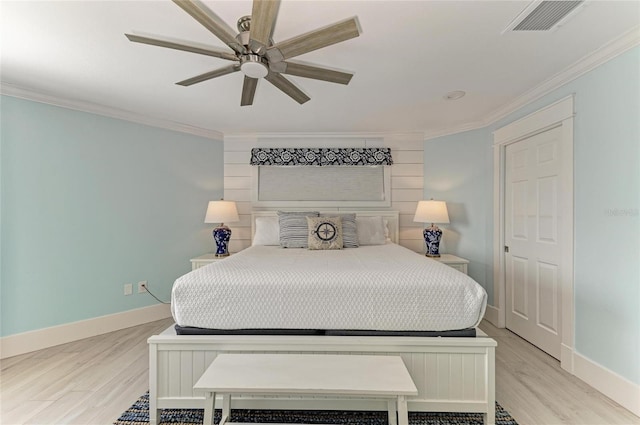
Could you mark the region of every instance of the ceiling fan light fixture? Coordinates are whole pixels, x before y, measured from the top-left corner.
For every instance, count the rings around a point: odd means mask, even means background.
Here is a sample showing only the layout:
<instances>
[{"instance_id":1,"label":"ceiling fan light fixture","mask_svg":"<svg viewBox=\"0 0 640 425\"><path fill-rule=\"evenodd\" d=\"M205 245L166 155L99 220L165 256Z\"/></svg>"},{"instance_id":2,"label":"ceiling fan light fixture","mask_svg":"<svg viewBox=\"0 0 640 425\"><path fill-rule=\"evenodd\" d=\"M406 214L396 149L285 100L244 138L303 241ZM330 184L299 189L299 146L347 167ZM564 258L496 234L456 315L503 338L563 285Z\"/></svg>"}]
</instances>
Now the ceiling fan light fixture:
<instances>
[{"instance_id":1,"label":"ceiling fan light fixture","mask_svg":"<svg viewBox=\"0 0 640 425\"><path fill-rule=\"evenodd\" d=\"M268 69L266 65L261 60L260 56L256 55L245 55L241 57L241 70L247 77L254 78L262 78L268 75Z\"/></svg>"},{"instance_id":2,"label":"ceiling fan light fixture","mask_svg":"<svg viewBox=\"0 0 640 425\"><path fill-rule=\"evenodd\" d=\"M241 17L237 23L239 33L235 33L223 20L206 6L202 0L173 0L178 6L231 49L220 49L192 43L179 43L172 41L125 34L130 41L210 56L235 62L230 65L210 71L175 83L182 86L188 86L240 71L244 76L241 106L252 105L256 89L260 79L264 78L282 92L301 105L311 99L300 88L281 74L286 74L334 83L348 84L354 74L334 70L324 67L284 61L312 51L339 43L359 36L361 31L358 19L354 17L275 43L272 38L281 0L253 0L252 14Z\"/></svg>"}]
</instances>

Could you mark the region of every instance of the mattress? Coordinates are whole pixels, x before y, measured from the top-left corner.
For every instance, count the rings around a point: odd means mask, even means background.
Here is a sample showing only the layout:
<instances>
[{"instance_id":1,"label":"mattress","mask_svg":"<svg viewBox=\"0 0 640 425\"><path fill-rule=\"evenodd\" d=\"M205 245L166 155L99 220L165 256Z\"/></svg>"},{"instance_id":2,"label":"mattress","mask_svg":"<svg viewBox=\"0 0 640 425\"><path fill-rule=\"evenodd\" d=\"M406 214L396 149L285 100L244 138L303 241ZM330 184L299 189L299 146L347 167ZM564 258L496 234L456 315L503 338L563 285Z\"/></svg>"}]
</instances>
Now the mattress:
<instances>
[{"instance_id":1,"label":"mattress","mask_svg":"<svg viewBox=\"0 0 640 425\"><path fill-rule=\"evenodd\" d=\"M273 246L255 246L191 272L177 279L173 285L171 310L178 326L227 330L250 329L361 330L396 331L442 331L468 329L477 326L484 314L487 297L485 290L470 277L450 267L392 243L339 250L323 250L289 249Z\"/></svg>"}]
</instances>

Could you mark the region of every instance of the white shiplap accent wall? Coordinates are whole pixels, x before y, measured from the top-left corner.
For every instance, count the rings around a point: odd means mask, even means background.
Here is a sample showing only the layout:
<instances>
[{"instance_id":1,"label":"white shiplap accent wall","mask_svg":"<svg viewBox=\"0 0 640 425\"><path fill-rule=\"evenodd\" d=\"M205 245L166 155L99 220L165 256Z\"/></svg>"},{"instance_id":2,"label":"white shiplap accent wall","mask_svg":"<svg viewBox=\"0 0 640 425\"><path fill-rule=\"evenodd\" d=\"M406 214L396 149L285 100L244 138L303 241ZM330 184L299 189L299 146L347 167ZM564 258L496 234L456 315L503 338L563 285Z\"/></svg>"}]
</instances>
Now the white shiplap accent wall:
<instances>
[{"instance_id":1,"label":"white shiplap accent wall","mask_svg":"<svg viewBox=\"0 0 640 425\"><path fill-rule=\"evenodd\" d=\"M418 201L423 199L423 157L424 135L420 133L400 134L352 135L276 134L224 135L224 199L236 201L240 218L240 222L229 224L233 232L229 248L231 252L237 252L250 246L251 240L251 230L250 215L252 210L261 208L252 206L252 197L253 169L249 164L251 148L257 147L391 147L394 163L391 167L391 210L399 210L400 244L417 252L424 252L424 241L422 235L423 224L413 222L413 217ZM356 210L356 209L345 204L345 209Z\"/></svg>"}]
</instances>

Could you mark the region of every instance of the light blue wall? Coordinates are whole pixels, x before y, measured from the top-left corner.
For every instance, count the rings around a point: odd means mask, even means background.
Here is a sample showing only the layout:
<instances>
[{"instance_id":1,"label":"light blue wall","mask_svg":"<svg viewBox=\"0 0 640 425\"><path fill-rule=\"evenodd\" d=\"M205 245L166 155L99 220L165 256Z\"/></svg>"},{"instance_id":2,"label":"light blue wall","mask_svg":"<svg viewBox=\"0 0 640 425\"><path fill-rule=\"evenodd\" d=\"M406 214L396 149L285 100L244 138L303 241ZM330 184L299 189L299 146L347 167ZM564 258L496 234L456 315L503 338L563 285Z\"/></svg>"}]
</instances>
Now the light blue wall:
<instances>
[{"instance_id":1,"label":"light blue wall","mask_svg":"<svg viewBox=\"0 0 640 425\"><path fill-rule=\"evenodd\" d=\"M203 223L207 202L221 197L223 190L223 146L222 142L24 100L3 96L1 107L1 287L1 335L4 336L152 305L156 302L147 294L138 294L135 288L137 281L147 280L152 291L165 300L170 299L170 289L175 278L190 270L189 258L213 250L209 226ZM134 283L134 295L123 296L124 283Z\"/></svg>"},{"instance_id":2,"label":"light blue wall","mask_svg":"<svg viewBox=\"0 0 640 425\"><path fill-rule=\"evenodd\" d=\"M470 162L467 156L460 157L461 150L478 151L477 143L485 147L494 130L514 121L571 94L575 94L574 145L574 190L575 212L574 216L575 246L574 278L575 324L575 351L635 383L640 384L640 206L640 48L636 47L521 109L487 128L445 137L425 142L425 150L438 148L441 163L461 169L478 167L475 161L485 160L484 168L493 169L492 158L478 155ZM486 185L492 185L491 179L479 181L468 179L464 193L473 194L477 191L488 193ZM475 238L483 232L490 236L493 232L492 223L473 223L469 237ZM429 180L438 178L425 166L425 188L431 184ZM478 203L472 196L464 205L467 210ZM491 263L491 254L486 251L487 269ZM493 200L489 199L485 206L490 206Z\"/></svg>"},{"instance_id":3,"label":"light blue wall","mask_svg":"<svg viewBox=\"0 0 640 425\"><path fill-rule=\"evenodd\" d=\"M487 166L492 160L492 137L485 130L477 130L443 137L428 141L424 149L424 183L425 199L446 200L450 221L449 225L439 225L443 230L443 239L441 243L441 251L458 255L469 260L468 271L470 276L483 286L488 293L490 304L493 299L492 231L490 226L493 220L492 187L493 169Z\"/></svg>"}]
</instances>

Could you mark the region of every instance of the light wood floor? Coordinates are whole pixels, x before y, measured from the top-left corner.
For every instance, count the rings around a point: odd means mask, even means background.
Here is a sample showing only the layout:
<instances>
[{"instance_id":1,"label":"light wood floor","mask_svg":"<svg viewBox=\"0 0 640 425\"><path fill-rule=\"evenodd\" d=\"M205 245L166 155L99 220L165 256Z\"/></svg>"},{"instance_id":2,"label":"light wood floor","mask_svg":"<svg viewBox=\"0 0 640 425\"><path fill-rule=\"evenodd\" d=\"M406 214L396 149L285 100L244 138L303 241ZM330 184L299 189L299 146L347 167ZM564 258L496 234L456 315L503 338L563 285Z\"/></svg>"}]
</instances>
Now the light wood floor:
<instances>
[{"instance_id":1,"label":"light wood floor","mask_svg":"<svg viewBox=\"0 0 640 425\"><path fill-rule=\"evenodd\" d=\"M167 319L3 360L0 366L0 423L4 425L25 424L110 424L142 394L148 389L148 362L147 337L160 332L171 324L171 319ZM578 379L561 370L557 361L508 331L483 322L482 329L497 340L496 365L496 398L521 425L538 424L640 424L640 419L627 411Z\"/></svg>"},{"instance_id":2,"label":"light wood floor","mask_svg":"<svg viewBox=\"0 0 640 425\"><path fill-rule=\"evenodd\" d=\"M595 425L640 424L639 418L577 378L562 370L558 361L508 330L497 328L484 320L480 327L498 343L496 351L496 399L514 418L520 425L537 424L584 424Z\"/></svg>"}]
</instances>

